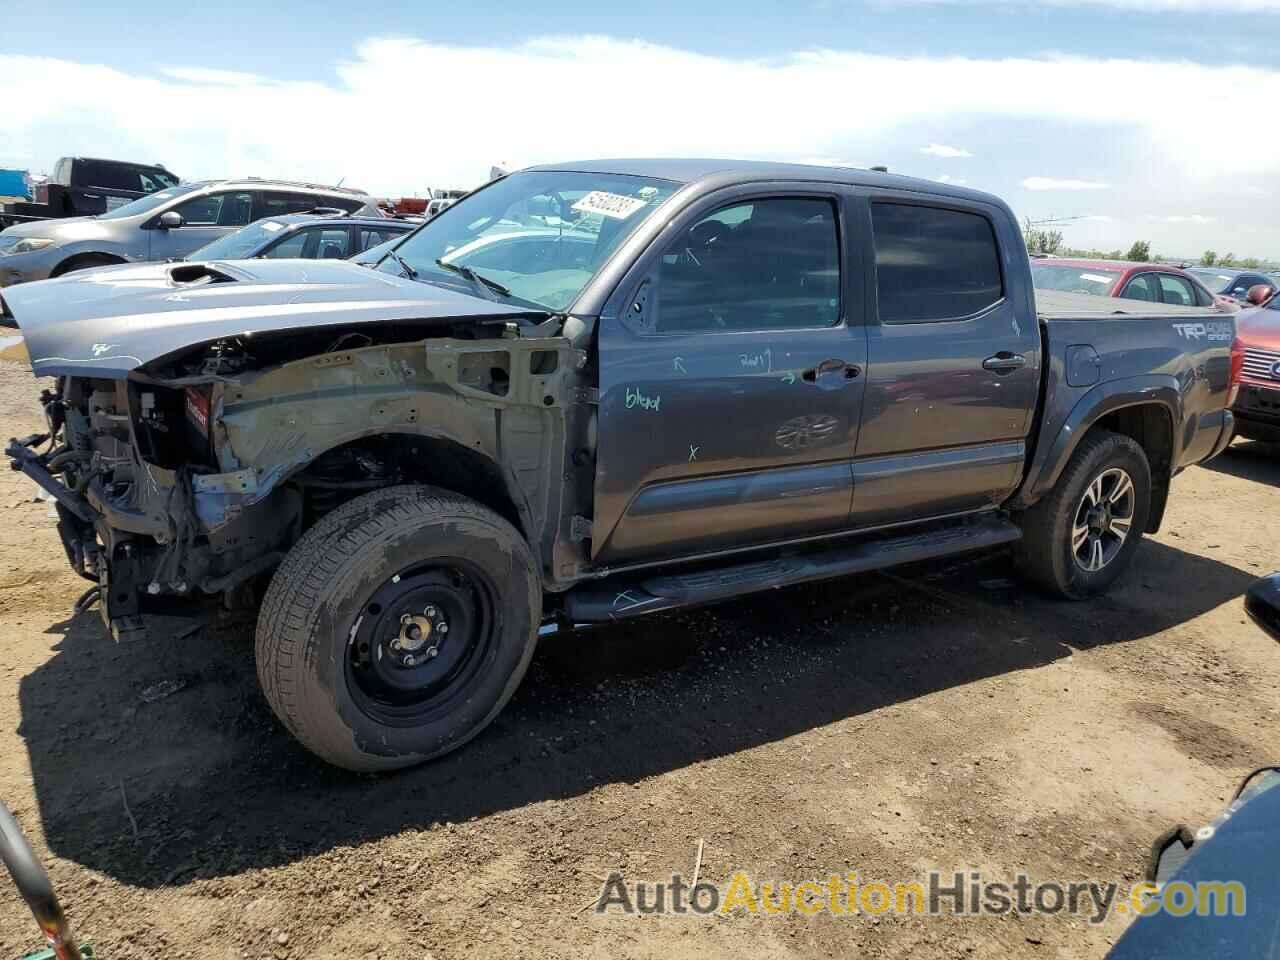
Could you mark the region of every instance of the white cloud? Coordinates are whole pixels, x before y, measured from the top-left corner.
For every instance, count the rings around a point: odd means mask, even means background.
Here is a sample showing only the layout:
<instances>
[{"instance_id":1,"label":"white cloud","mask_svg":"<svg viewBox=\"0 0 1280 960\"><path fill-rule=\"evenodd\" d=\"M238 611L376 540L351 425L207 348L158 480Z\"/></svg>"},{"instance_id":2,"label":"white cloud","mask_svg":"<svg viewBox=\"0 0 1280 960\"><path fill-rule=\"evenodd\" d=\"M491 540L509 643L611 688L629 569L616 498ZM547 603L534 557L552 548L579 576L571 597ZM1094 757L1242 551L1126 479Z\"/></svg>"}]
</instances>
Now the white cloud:
<instances>
[{"instance_id":1,"label":"white cloud","mask_svg":"<svg viewBox=\"0 0 1280 960\"><path fill-rule=\"evenodd\" d=\"M830 51L804 51L769 59L733 59L599 36L540 37L507 48L446 45L399 37L359 42L350 59L311 80L285 80L191 66L163 71L126 70L62 59L0 54L0 121L4 150L46 170L60 154L106 155L162 162L188 179L249 174L349 183L392 196L434 186L472 186L483 181L492 163L508 159L517 165L593 156L711 155L781 159L864 157L905 172L921 129L939 131L988 120L1025 134L1008 155L982 157L984 182L1006 182L1008 165L1028 163L1026 151L1087 153L1098 182L1121 183L1117 167L1137 160L1159 162L1165 190L1171 177L1194 180L1219 188L1233 177L1264 184L1280 175L1280 125L1254 130L1248 149L1226 149L1186 116L1269 115L1280 98L1280 72L1265 64L1241 66L1069 57L995 59L900 57ZM407 116L405 91L458 91L459 78L466 78L466 101L484 108L455 108ZM1179 110L1119 111L1112 109L1117 90L1156 90ZM866 97L854 109L834 111L814 90L894 90L894 97ZM719 91L713 106L690 91ZM646 77L642 91L625 78ZM1258 212L1269 230L1276 218Z\"/></svg>"},{"instance_id":2,"label":"white cloud","mask_svg":"<svg viewBox=\"0 0 1280 960\"><path fill-rule=\"evenodd\" d=\"M965 149L947 145L935 143L930 143L928 146L920 148L920 153L937 157L950 159L961 158L970 158L974 155Z\"/></svg>"},{"instance_id":3,"label":"white cloud","mask_svg":"<svg viewBox=\"0 0 1280 960\"><path fill-rule=\"evenodd\" d=\"M1189 215L1171 215L1160 218L1162 222L1174 224L1179 223L1187 223L1200 225L1212 223L1215 219L1214 217L1197 214Z\"/></svg>"},{"instance_id":4,"label":"white cloud","mask_svg":"<svg viewBox=\"0 0 1280 960\"><path fill-rule=\"evenodd\" d=\"M1109 189L1110 185L1105 183L1075 179L1061 179L1039 176L1034 176L1022 180L1020 185L1026 189L1034 191L1071 191L1104 190Z\"/></svg>"},{"instance_id":5,"label":"white cloud","mask_svg":"<svg viewBox=\"0 0 1280 960\"><path fill-rule=\"evenodd\" d=\"M175 79L197 84L205 84L235 86L247 86L267 82L259 75L251 73L216 69L192 67L168 67L161 70L162 74Z\"/></svg>"},{"instance_id":6,"label":"white cloud","mask_svg":"<svg viewBox=\"0 0 1280 960\"><path fill-rule=\"evenodd\" d=\"M963 178L958 178L945 174L934 178L935 182L953 185L962 186L967 185L969 181Z\"/></svg>"}]
</instances>

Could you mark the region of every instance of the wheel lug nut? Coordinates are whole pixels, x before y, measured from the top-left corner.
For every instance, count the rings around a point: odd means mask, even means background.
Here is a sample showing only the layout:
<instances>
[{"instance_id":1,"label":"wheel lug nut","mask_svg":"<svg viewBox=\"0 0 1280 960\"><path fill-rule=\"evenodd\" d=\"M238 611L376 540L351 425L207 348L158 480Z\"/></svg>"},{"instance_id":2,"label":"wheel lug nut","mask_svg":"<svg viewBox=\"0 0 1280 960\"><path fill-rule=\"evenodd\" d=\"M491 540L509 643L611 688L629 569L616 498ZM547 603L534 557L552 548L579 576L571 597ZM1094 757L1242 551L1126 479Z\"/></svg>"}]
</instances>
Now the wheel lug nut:
<instances>
[{"instance_id":1,"label":"wheel lug nut","mask_svg":"<svg viewBox=\"0 0 1280 960\"><path fill-rule=\"evenodd\" d=\"M398 651L402 648L402 644L398 638L395 638L390 641L390 648L394 651Z\"/></svg>"},{"instance_id":2,"label":"wheel lug nut","mask_svg":"<svg viewBox=\"0 0 1280 960\"><path fill-rule=\"evenodd\" d=\"M427 605L424 610L424 616L429 618L433 618L436 614L436 608L432 605Z\"/></svg>"},{"instance_id":3,"label":"wheel lug nut","mask_svg":"<svg viewBox=\"0 0 1280 960\"><path fill-rule=\"evenodd\" d=\"M449 626L446 622L442 622L437 625L436 629L438 633L443 634L447 634L449 630Z\"/></svg>"},{"instance_id":4,"label":"wheel lug nut","mask_svg":"<svg viewBox=\"0 0 1280 960\"><path fill-rule=\"evenodd\" d=\"M410 614L405 614L400 617L400 622L402 625L406 624L410 622L412 618Z\"/></svg>"},{"instance_id":5,"label":"wheel lug nut","mask_svg":"<svg viewBox=\"0 0 1280 960\"><path fill-rule=\"evenodd\" d=\"M416 661L412 655L406 655L402 661L403 665L407 667L411 667L415 665Z\"/></svg>"}]
</instances>

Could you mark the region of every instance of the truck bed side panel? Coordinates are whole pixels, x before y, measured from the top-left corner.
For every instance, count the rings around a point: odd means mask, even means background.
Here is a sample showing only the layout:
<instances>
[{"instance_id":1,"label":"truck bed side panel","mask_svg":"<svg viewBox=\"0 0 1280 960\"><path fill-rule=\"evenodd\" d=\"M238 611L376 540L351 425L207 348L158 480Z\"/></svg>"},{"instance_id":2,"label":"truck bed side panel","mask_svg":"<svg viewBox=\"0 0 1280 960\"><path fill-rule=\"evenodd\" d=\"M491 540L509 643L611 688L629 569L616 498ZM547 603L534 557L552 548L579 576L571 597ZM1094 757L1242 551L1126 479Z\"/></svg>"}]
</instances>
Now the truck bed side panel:
<instances>
[{"instance_id":1,"label":"truck bed side panel","mask_svg":"<svg viewBox=\"0 0 1280 960\"><path fill-rule=\"evenodd\" d=\"M1039 499L1052 488L1075 447L1090 426L1111 412L1140 404L1155 404L1168 413L1172 436L1170 466L1172 473L1218 453L1232 424L1226 409L1234 321L1227 315L1163 308L1163 316L1149 309L1140 315L1094 314L1076 318L1041 311L1047 363L1044 402L1037 439L1023 485L1010 505L1024 508Z\"/></svg>"}]
</instances>

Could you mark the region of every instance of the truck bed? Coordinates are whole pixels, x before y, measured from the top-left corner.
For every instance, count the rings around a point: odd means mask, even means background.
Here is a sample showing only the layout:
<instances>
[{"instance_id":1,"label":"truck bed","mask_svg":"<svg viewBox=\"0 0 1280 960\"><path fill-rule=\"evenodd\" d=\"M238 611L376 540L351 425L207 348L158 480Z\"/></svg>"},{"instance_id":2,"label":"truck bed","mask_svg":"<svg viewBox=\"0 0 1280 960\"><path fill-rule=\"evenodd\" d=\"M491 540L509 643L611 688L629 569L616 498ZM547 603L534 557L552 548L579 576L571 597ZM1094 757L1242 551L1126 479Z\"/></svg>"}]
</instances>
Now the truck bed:
<instances>
[{"instance_id":1,"label":"truck bed","mask_svg":"<svg viewBox=\"0 0 1280 960\"><path fill-rule=\"evenodd\" d=\"M1035 290L1037 313L1042 320L1100 319L1122 316L1141 318L1217 317L1221 319L1229 316L1217 312L1214 307L1184 306L1136 300L1045 290Z\"/></svg>"}]
</instances>

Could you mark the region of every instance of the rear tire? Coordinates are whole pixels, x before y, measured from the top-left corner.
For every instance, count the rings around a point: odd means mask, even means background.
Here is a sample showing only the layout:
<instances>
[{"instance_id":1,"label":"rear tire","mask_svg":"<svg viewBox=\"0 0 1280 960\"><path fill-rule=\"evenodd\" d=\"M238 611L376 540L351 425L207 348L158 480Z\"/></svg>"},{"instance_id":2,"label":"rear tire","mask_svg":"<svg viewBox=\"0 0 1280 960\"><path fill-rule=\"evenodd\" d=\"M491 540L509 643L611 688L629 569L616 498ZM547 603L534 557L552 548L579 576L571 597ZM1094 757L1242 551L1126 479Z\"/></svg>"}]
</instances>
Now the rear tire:
<instances>
[{"instance_id":1,"label":"rear tire","mask_svg":"<svg viewBox=\"0 0 1280 960\"><path fill-rule=\"evenodd\" d=\"M365 494L329 514L303 536L278 569L266 593L256 631L257 670L263 691L276 716L308 750L330 763L355 772L384 771L418 764L460 747L487 727L514 693L532 658L541 611L541 583L531 552L521 534L504 518L475 502L446 490L423 486L397 486Z\"/></svg>"},{"instance_id":2,"label":"rear tire","mask_svg":"<svg viewBox=\"0 0 1280 960\"><path fill-rule=\"evenodd\" d=\"M1149 463L1142 447L1130 437L1102 430L1093 430L1080 442L1051 492L1022 515L1023 537L1017 548L1019 569L1024 575L1051 592L1069 599L1079 599L1104 592L1129 564L1146 528L1150 506L1151 480Z\"/></svg>"}]
</instances>

